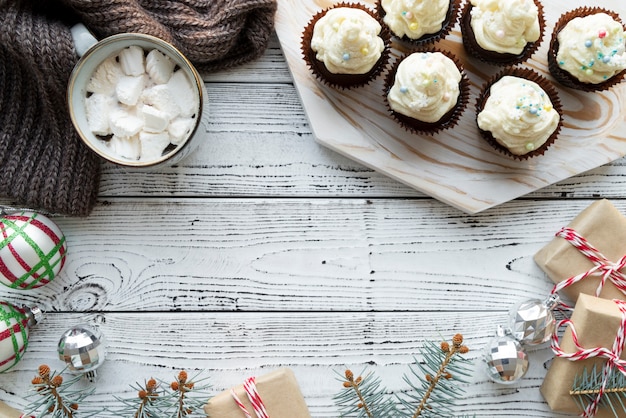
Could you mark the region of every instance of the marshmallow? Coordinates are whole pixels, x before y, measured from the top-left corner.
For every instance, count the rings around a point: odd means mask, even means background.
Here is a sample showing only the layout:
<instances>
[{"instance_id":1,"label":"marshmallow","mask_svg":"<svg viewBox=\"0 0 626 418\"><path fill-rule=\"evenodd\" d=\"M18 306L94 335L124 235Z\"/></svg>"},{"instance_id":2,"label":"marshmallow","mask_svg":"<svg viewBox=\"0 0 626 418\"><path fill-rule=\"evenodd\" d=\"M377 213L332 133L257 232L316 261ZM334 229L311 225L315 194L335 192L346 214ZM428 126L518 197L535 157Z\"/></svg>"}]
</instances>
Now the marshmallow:
<instances>
[{"instance_id":1,"label":"marshmallow","mask_svg":"<svg viewBox=\"0 0 626 418\"><path fill-rule=\"evenodd\" d=\"M144 51L140 46L132 45L120 51L119 56L119 60L121 67L126 75L133 76L137 76L141 75L145 73L144 60Z\"/></svg>"},{"instance_id":2,"label":"marshmallow","mask_svg":"<svg viewBox=\"0 0 626 418\"><path fill-rule=\"evenodd\" d=\"M108 145L112 152L122 157L132 160L139 160L141 153L141 143L139 140L139 136L137 135L130 137L121 137L114 135L109 141Z\"/></svg>"},{"instance_id":3,"label":"marshmallow","mask_svg":"<svg viewBox=\"0 0 626 418\"><path fill-rule=\"evenodd\" d=\"M167 132L155 133L148 133L142 131L139 135L139 139L141 143L141 160L154 160L160 158L167 147L170 143L170 139Z\"/></svg>"},{"instance_id":4,"label":"marshmallow","mask_svg":"<svg viewBox=\"0 0 626 418\"><path fill-rule=\"evenodd\" d=\"M153 106L167 115L169 120L176 118L180 113L180 108L174 98L170 88L165 84L163 85L156 85L145 90L141 97L143 103Z\"/></svg>"},{"instance_id":5,"label":"marshmallow","mask_svg":"<svg viewBox=\"0 0 626 418\"><path fill-rule=\"evenodd\" d=\"M196 120L193 118L178 118L170 122L168 129L170 136L171 142L176 145L180 145L188 136L195 125Z\"/></svg>"},{"instance_id":6,"label":"marshmallow","mask_svg":"<svg viewBox=\"0 0 626 418\"><path fill-rule=\"evenodd\" d=\"M95 93L85 99L85 108L89 129L96 135L100 135L105 136L111 134L111 130L109 120L110 111L115 107L115 101L111 96Z\"/></svg>"},{"instance_id":7,"label":"marshmallow","mask_svg":"<svg viewBox=\"0 0 626 418\"><path fill-rule=\"evenodd\" d=\"M132 106L136 105L139 98L143 92L145 84L145 80L143 75L139 76L121 76L115 89L116 95L120 103Z\"/></svg>"},{"instance_id":8,"label":"marshmallow","mask_svg":"<svg viewBox=\"0 0 626 418\"><path fill-rule=\"evenodd\" d=\"M161 111L154 107L149 105L143 105L141 111L143 116L144 122L144 131L152 133L156 133L163 132L167 128L170 121L166 113Z\"/></svg>"},{"instance_id":9,"label":"marshmallow","mask_svg":"<svg viewBox=\"0 0 626 418\"><path fill-rule=\"evenodd\" d=\"M140 132L143 127L143 120L129 113L123 109L115 109L110 113L109 120L111 130L114 135L121 137L130 137Z\"/></svg>"},{"instance_id":10,"label":"marshmallow","mask_svg":"<svg viewBox=\"0 0 626 418\"><path fill-rule=\"evenodd\" d=\"M86 86L87 92L105 94L109 95L114 93L118 80L124 74L120 65L116 60L115 57L109 57L100 64L99 65L91 76Z\"/></svg>"},{"instance_id":11,"label":"marshmallow","mask_svg":"<svg viewBox=\"0 0 626 418\"><path fill-rule=\"evenodd\" d=\"M172 74L171 78L167 83L173 98L176 102L180 110L181 115L185 117L190 117L197 113L198 103L198 99L196 94L188 77L181 69Z\"/></svg>"},{"instance_id":12,"label":"marshmallow","mask_svg":"<svg viewBox=\"0 0 626 418\"><path fill-rule=\"evenodd\" d=\"M154 48L148 54L146 58L146 70L152 81L157 84L165 84L171 78L175 64L171 59Z\"/></svg>"}]
</instances>

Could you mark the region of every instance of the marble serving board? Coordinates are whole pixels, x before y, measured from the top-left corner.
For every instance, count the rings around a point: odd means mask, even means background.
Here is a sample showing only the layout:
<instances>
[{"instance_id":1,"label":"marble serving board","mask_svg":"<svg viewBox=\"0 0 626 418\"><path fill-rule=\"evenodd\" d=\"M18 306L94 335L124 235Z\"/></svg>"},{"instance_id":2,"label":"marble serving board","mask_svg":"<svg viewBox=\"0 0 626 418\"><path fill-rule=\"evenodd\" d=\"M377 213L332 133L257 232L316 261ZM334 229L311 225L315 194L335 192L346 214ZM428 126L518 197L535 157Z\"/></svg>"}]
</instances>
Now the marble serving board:
<instances>
[{"instance_id":1,"label":"marble serving board","mask_svg":"<svg viewBox=\"0 0 626 418\"><path fill-rule=\"evenodd\" d=\"M322 84L312 76L303 59L300 47L302 31L313 15L334 3L330 0L278 0L276 31L315 137L320 143L348 157L467 213L476 213L575 175L615 160L626 154L626 82L621 83L606 93L583 93L556 85L563 105L564 125L558 140L543 155L523 161L515 160L501 154L480 138L475 121L475 101L480 88L486 80L502 68L465 56L458 23L450 34L434 46L455 53L465 67L471 82L470 103L457 126L431 136L408 133L389 116L383 97L383 75L365 87L351 90L332 89ZM547 47L554 23L563 12L586 4L580 0L571 0L567 2L543 1L546 26L540 49L523 66L531 68L552 79L547 70ZM626 4L621 0L603 0L593 4L614 10L626 20ZM393 41L392 60L406 52L406 46ZM360 1L373 7L374 0Z\"/></svg>"}]
</instances>

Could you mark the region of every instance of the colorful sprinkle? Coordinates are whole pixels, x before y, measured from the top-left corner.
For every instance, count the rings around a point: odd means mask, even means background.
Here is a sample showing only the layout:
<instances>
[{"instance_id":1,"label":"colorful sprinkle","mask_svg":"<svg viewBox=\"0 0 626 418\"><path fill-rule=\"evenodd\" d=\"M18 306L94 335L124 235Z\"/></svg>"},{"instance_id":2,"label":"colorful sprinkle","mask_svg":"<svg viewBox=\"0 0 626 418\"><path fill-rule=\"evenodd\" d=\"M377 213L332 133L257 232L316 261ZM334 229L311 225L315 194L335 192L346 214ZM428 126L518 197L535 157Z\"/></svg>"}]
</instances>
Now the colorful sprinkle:
<instances>
[{"instance_id":1,"label":"colorful sprinkle","mask_svg":"<svg viewBox=\"0 0 626 418\"><path fill-rule=\"evenodd\" d=\"M605 63L609 63L611 61L611 57L609 56L606 56L602 57L602 62Z\"/></svg>"},{"instance_id":2,"label":"colorful sprinkle","mask_svg":"<svg viewBox=\"0 0 626 418\"><path fill-rule=\"evenodd\" d=\"M348 53L344 53L342 57L342 58L344 61L348 61L350 58L350 54Z\"/></svg>"},{"instance_id":3,"label":"colorful sprinkle","mask_svg":"<svg viewBox=\"0 0 626 418\"><path fill-rule=\"evenodd\" d=\"M545 104L543 108L546 112L550 112L553 108L554 107L549 104Z\"/></svg>"},{"instance_id":4,"label":"colorful sprinkle","mask_svg":"<svg viewBox=\"0 0 626 418\"><path fill-rule=\"evenodd\" d=\"M405 12L405 14L404 14L407 19L412 19L413 17L413 12L412 14L409 10L409 12Z\"/></svg>"},{"instance_id":5,"label":"colorful sprinkle","mask_svg":"<svg viewBox=\"0 0 626 418\"><path fill-rule=\"evenodd\" d=\"M585 43L585 47L590 48L593 44L594 43L590 40L586 40Z\"/></svg>"},{"instance_id":6,"label":"colorful sprinkle","mask_svg":"<svg viewBox=\"0 0 626 418\"><path fill-rule=\"evenodd\" d=\"M368 55L369 51L370 50L366 47L363 47L360 52L361 52L361 54L365 56Z\"/></svg>"},{"instance_id":7,"label":"colorful sprinkle","mask_svg":"<svg viewBox=\"0 0 626 418\"><path fill-rule=\"evenodd\" d=\"M588 75L593 75L594 71L591 69L589 68L585 70L585 73Z\"/></svg>"},{"instance_id":8,"label":"colorful sprinkle","mask_svg":"<svg viewBox=\"0 0 626 418\"><path fill-rule=\"evenodd\" d=\"M403 93L403 94L408 92L408 88L406 86L402 86L401 88L400 86L400 92Z\"/></svg>"},{"instance_id":9,"label":"colorful sprinkle","mask_svg":"<svg viewBox=\"0 0 626 418\"><path fill-rule=\"evenodd\" d=\"M607 35L607 31L604 29L600 29L598 32L598 37L601 38L601 39L606 37Z\"/></svg>"},{"instance_id":10,"label":"colorful sprinkle","mask_svg":"<svg viewBox=\"0 0 626 418\"><path fill-rule=\"evenodd\" d=\"M417 30L419 26L418 25L416 22L412 22L409 26L409 28L413 31Z\"/></svg>"},{"instance_id":11,"label":"colorful sprinkle","mask_svg":"<svg viewBox=\"0 0 626 418\"><path fill-rule=\"evenodd\" d=\"M527 143L526 142L525 149L529 151L533 151L535 148L535 144L531 142Z\"/></svg>"},{"instance_id":12,"label":"colorful sprinkle","mask_svg":"<svg viewBox=\"0 0 626 418\"><path fill-rule=\"evenodd\" d=\"M499 38L503 38L505 35L504 31L503 30L499 30L496 32L496 36Z\"/></svg>"},{"instance_id":13,"label":"colorful sprinkle","mask_svg":"<svg viewBox=\"0 0 626 418\"><path fill-rule=\"evenodd\" d=\"M534 115L538 114L538 109L534 107L530 107L529 109L529 113L533 114Z\"/></svg>"}]
</instances>

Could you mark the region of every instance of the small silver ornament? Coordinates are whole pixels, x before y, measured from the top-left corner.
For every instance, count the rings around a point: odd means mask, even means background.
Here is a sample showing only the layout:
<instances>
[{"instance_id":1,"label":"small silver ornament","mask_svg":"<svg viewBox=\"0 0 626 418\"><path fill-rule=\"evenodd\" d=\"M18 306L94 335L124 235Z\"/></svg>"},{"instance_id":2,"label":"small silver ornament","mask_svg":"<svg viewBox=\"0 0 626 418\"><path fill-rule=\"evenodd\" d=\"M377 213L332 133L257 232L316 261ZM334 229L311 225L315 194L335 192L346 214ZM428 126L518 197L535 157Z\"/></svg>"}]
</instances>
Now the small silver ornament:
<instances>
[{"instance_id":1,"label":"small silver ornament","mask_svg":"<svg viewBox=\"0 0 626 418\"><path fill-rule=\"evenodd\" d=\"M99 329L85 324L81 324L67 330L60 339L58 345L58 350L59 358L67 364L70 372L78 374L83 373L90 382L94 382L96 377L96 370L104 362L106 355L106 349L103 336Z\"/></svg>"},{"instance_id":2,"label":"small silver ornament","mask_svg":"<svg viewBox=\"0 0 626 418\"><path fill-rule=\"evenodd\" d=\"M552 309L559 303L559 299L558 295L552 294L544 301L537 299L533 299L522 302L511 310L509 324L511 331L513 337L523 344L536 345L544 343L548 341L554 333L556 325L556 320Z\"/></svg>"},{"instance_id":3,"label":"small silver ornament","mask_svg":"<svg viewBox=\"0 0 626 418\"><path fill-rule=\"evenodd\" d=\"M524 376L528 369L529 363L527 354L521 344L501 327L498 326L497 335L487 346L483 358L487 366L487 374L492 381L503 384L512 384L516 382Z\"/></svg>"}]
</instances>

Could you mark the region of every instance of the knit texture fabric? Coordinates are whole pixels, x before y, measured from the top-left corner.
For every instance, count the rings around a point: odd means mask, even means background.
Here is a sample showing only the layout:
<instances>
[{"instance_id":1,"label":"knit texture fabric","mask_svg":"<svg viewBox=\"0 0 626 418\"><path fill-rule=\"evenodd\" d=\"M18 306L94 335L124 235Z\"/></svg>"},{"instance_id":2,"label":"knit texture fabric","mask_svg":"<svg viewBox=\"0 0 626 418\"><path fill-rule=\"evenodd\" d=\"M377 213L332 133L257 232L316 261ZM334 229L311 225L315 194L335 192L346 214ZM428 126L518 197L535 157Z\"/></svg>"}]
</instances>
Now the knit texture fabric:
<instances>
[{"instance_id":1,"label":"knit texture fabric","mask_svg":"<svg viewBox=\"0 0 626 418\"><path fill-rule=\"evenodd\" d=\"M11 200L7 204L74 216L88 216L96 202L101 160L81 142L70 120L66 97L67 82L74 65L78 61L70 31L72 24L81 21L99 38L119 33L134 32L156 36L174 45L191 60L201 73L227 68L255 59L264 52L273 28L276 0L179 0L173 1L129 0L0 0L0 132L0 198Z\"/></svg>"}]
</instances>

